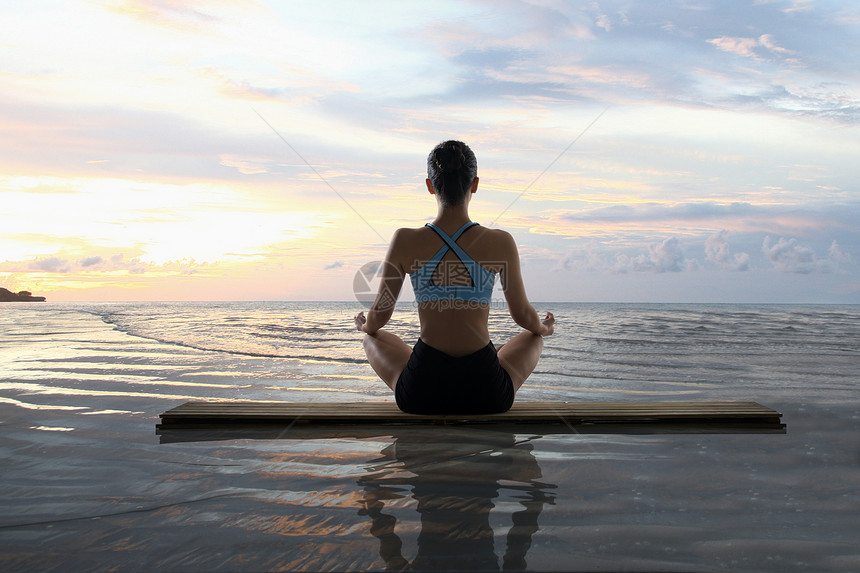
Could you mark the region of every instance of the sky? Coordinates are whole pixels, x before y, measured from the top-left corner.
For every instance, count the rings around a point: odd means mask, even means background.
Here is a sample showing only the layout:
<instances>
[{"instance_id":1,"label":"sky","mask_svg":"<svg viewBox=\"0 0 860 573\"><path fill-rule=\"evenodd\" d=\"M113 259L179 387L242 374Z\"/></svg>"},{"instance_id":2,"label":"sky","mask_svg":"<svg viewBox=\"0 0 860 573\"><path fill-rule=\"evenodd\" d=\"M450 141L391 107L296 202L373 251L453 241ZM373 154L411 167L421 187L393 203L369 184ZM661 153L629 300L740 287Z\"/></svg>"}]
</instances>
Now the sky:
<instances>
[{"instance_id":1,"label":"sky","mask_svg":"<svg viewBox=\"0 0 860 573\"><path fill-rule=\"evenodd\" d=\"M469 208L475 222L509 231L518 243L528 295L534 301L715 303L860 303L860 6L852 2L805 0L554 1L477 0L456 2L332 1L285 2L136 0L60 1L3 2L0 24L0 286L46 296L51 301L246 300L354 300L355 279L382 258L396 228L420 226L434 218L437 205L424 186L427 153L440 141L458 138L477 154L480 186ZM402 297L413 297L407 280Z\"/></svg>"}]
</instances>

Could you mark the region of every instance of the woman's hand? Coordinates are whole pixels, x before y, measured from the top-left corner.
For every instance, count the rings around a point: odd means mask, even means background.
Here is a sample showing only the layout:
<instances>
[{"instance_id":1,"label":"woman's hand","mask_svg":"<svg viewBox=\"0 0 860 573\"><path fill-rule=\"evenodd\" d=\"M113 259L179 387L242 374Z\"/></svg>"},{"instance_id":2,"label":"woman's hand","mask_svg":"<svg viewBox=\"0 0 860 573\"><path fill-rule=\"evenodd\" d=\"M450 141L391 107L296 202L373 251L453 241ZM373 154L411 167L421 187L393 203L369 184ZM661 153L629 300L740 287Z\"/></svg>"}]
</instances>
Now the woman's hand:
<instances>
[{"instance_id":1,"label":"woman's hand","mask_svg":"<svg viewBox=\"0 0 860 573\"><path fill-rule=\"evenodd\" d=\"M544 331L541 336L548 336L554 333L554 324L555 320L554 316L551 312L547 312L546 318L541 321Z\"/></svg>"},{"instance_id":2,"label":"woman's hand","mask_svg":"<svg viewBox=\"0 0 860 573\"><path fill-rule=\"evenodd\" d=\"M363 311L356 315L354 320L355 322L356 330L361 332L365 332L364 327L367 320Z\"/></svg>"}]
</instances>

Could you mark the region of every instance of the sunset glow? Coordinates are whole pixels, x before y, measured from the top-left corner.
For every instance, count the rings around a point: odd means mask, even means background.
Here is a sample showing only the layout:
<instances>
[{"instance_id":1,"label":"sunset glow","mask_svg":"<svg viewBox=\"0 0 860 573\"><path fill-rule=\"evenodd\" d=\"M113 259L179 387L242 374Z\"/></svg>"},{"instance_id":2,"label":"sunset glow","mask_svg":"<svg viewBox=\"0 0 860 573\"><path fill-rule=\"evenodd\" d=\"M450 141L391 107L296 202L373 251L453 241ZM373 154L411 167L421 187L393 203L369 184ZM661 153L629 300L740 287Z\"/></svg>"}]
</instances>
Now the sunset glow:
<instances>
[{"instance_id":1,"label":"sunset glow","mask_svg":"<svg viewBox=\"0 0 860 573\"><path fill-rule=\"evenodd\" d=\"M396 2L181 2L169 0L35 1L5 7L0 30L0 229L0 286L47 296L49 300L351 300L352 278L363 263L381 258L396 227L424 225L437 210L424 185L426 153L442 139L459 138L477 153L481 185L471 207L474 221L511 231L520 246L529 294L535 300L711 302L860 302L860 77L860 10L847 3L783 0L742 2L445 2L426 5Z\"/></svg>"}]
</instances>

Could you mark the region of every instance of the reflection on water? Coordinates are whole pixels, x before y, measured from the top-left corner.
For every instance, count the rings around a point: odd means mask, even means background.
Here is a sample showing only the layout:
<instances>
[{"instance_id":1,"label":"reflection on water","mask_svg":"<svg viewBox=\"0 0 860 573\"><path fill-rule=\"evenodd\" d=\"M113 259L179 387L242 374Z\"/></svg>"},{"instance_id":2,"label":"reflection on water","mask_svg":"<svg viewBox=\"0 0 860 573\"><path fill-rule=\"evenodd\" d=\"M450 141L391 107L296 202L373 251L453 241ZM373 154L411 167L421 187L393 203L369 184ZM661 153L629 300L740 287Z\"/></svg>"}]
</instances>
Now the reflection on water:
<instances>
[{"instance_id":1,"label":"reflection on water","mask_svg":"<svg viewBox=\"0 0 860 573\"><path fill-rule=\"evenodd\" d=\"M490 523L490 515L501 490L509 490L522 508L510 515L511 526L507 534L501 571L524 570L532 536L539 530L538 519L545 504L553 504L556 485L538 481L543 476L528 439L518 441L511 432L484 432L480 441L432 441L427 434L411 432L396 436L394 442L380 452L380 458L371 461L372 468L356 482L364 491L359 514L371 519L370 533L379 540L379 554L387 569L499 571L500 567L494 544L494 531ZM410 562L403 554L403 544L396 531L397 519L385 507L411 494L417 502L420 525L417 554Z\"/></svg>"},{"instance_id":2,"label":"reflection on water","mask_svg":"<svg viewBox=\"0 0 860 573\"><path fill-rule=\"evenodd\" d=\"M182 519L183 527L210 523L216 515L220 531L246 535L248 531L282 538L271 545L279 568L288 570L404 570L515 571L551 566L605 567L620 550L626 559L658 559L662 570L708 558L702 539L735 539L736 518L749 522L748 510L719 509L722 499L746 500L761 483L759 474L744 475L760 465L761 452L782 443L753 437L785 432L785 428L728 427L723 424L654 424L588 424L574 428L559 424L506 426L474 425L313 425L222 426L215 428L159 427L161 444L202 443L198 446L164 449L188 455L204 491L224 491L239 496L229 501L208 502ZM785 499L777 489L768 510L778 512ZM207 441L224 442L214 448L204 447ZM790 465L784 456L771 457Z\"/></svg>"},{"instance_id":3,"label":"reflection on water","mask_svg":"<svg viewBox=\"0 0 860 573\"><path fill-rule=\"evenodd\" d=\"M544 427L542 433L527 433L512 426L375 426L318 426L286 428L273 425L267 427L159 428L162 443L198 442L228 440L288 440L303 444L322 439L353 440L378 444L379 454L353 468L364 468L350 479L359 488L338 487L338 499L350 498L358 505L354 515L367 521L367 529L359 527L378 542L379 567L388 570L520 571L526 569L533 536L540 530L540 517L545 505L555 505L557 485L542 480L543 473L534 452L534 445L550 428ZM341 518L343 528L356 531L350 520Z\"/></svg>"}]
</instances>

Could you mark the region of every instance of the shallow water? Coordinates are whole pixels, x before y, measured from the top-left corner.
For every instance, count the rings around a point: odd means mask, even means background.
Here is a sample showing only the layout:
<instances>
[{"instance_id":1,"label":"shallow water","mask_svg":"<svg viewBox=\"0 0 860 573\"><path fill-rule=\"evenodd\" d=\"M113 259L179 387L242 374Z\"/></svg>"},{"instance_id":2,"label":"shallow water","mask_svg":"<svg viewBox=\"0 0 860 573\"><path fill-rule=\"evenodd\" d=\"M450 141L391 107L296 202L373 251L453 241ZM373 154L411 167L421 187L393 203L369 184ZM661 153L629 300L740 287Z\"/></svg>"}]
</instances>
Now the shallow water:
<instances>
[{"instance_id":1,"label":"shallow water","mask_svg":"<svg viewBox=\"0 0 860 573\"><path fill-rule=\"evenodd\" d=\"M554 305L560 334L548 340L544 360L518 399L619 400L694 399L752 399L782 411L787 433L630 433L613 426L571 433L482 427L384 428L323 438L306 429L156 435L157 414L189 399L378 400L391 398L361 358L359 338L346 329L355 304L279 304L121 305L34 305L0 307L0 454L3 458L0 523L0 567L5 571L127 570L152 571L380 570L410 565L417 569L570 571L574 570L763 571L860 569L860 551L855 547L860 527L860 413L856 389L860 308L636 305ZM407 340L417 327L406 308L393 325ZM511 331L494 315L494 340Z\"/></svg>"}]
</instances>

